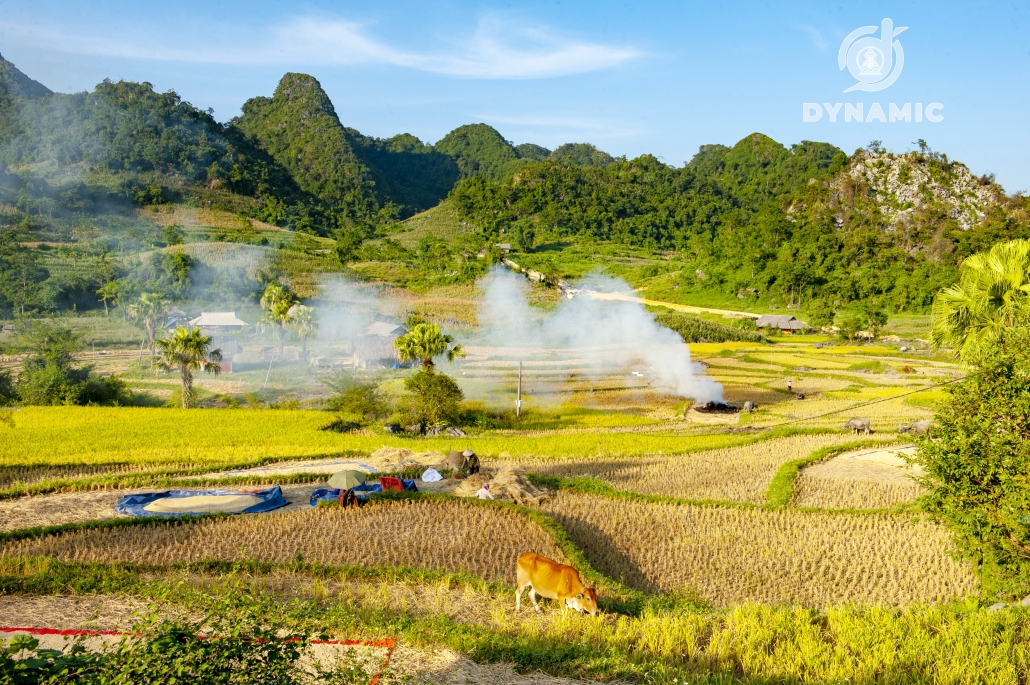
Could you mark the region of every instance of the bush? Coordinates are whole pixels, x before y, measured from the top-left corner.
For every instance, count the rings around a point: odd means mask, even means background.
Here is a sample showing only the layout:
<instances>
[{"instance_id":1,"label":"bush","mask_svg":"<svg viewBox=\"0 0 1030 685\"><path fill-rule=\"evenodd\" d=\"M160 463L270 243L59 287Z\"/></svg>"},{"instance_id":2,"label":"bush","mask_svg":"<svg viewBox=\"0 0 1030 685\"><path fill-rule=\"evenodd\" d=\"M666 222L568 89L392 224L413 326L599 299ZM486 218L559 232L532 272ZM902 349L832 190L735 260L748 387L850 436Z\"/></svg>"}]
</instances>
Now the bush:
<instances>
[{"instance_id":1,"label":"bush","mask_svg":"<svg viewBox=\"0 0 1030 685\"><path fill-rule=\"evenodd\" d=\"M866 320L861 314L850 314L843 317L840 322L838 334L841 339L848 340L853 340L858 332L865 329L866 325Z\"/></svg>"},{"instance_id":2,"label":"bush","mask_svg":"<svg viewBox=\"0 0 1030 685\"><path fill-rule=\"evenodd\" d=\"M17 384L17 393L22 403L28 405L76 405L122 403L128 398L124 383L116 378L98 376L90 366L76 367L73 363L73 354L84 347L80 337L70 329L43 322L35 322L30 324L23 340L22 346L33 351L26 360Z\"/></svg>"},{"instance_id":3,"label":"bush","mask_svg":"<svg viewBox=\"0 0 1030 685\"><path fill-rule=\"evenodd\" d=\"M14 384L13 379L10 373L4 370L0 370L0 406L3 406L16 403L18 394Z\"/></svg>"},{"instance_id":4,"label":"bush","mask_svg":"<svg viewBox=\"0 0 1030 685\"><path fill-rule=\"evenodd\" d=\"M921 500L922 507L935 519L951 529L958 552L975 564L988 598L999 591L1019 597L1030 593L1030 454L1030 356L1027 351L1030 338L1028 331L1007 332L979 358L976 370L960 383L949 387L950 396L937 411L932 437L921 440L917 461L926 472L920 483L929 491Z\"/></svg>"},{"instance_id":5,"label":"bush","mask_svg":"<svg viewBox=\"0 0 1030 685\"><path fill-rule=\"evenodd\" d=\"M404 380L405 389L411 394L404 400L402 409L407 421L411 423L420 423L427 427L432 427L456 423L461 417L461 402L465 396L455 381L445 374L437 373L431 370L422 370Z\"/></svg>"},{"instance_id":6,"label":"bush","mask_svg":"<svg viewBox=\"0 0 1030 685\"><path fill-rule=\"evenodd\" d=\"M327 409L364 418L371 421L382 417L388 414L390 410L386 397L380 388L379 383L373 380L363 380L343 371L333 374L323 382L336 392L326 402Z\"/></svg>"}]
</instances>

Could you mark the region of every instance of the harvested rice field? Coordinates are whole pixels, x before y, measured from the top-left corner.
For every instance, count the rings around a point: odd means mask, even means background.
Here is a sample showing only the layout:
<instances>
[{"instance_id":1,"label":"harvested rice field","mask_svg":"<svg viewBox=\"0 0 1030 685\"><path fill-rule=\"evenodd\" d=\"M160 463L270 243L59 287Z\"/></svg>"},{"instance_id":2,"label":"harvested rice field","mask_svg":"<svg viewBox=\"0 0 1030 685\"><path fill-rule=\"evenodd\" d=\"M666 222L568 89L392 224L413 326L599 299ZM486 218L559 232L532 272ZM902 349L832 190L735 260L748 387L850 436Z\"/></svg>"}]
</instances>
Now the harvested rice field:
<instances>
[{"instance_id":1,"label":"harvested rice field","mask_svg":"<svg viewBox=\"0 0 1030 685\"><path fill-rule=\"evenodd\" d=\"M974 592L974 578L968 566L952 560L947 534L939 528L900 516L847 516L752 509L640 503L562 492L545 509L556 517L592 562L604 573L646 592L696 591L704 600L723 607L747 602L792 603L815 608L850 602L899 606L914 602L945 602Z\"/></svg>"},{"instance_id":2,"label":"harvested rice field","mask_svg":"<svg viewBox=\"0 0 1030 685\"><path fill-rule=\"evenodd\" d=\"M924 491L915 480L922 473L918 467L908 465L900 455L914 456L915 448L904 445L893 445L878 449L867 448L841 454L822 463L805 468L796 480L794 505L801 507L813 507L831 509L884 509L913 502Z\"/></svg>"},{"instance_id":3,"label":"harvested rice field","mask_svg":"<svg viewBox=\"0 0 1030 685\"><path fill-rule=\"evenodd\" d=\"M244 559L284 563L300 555L311 562L334 565L394 566L476 574L488 579L514 583L515 560L522 551L533 551L553 559L563 556L546 532L519 512L462 502L402 501L348 509L318 507L275 515L247 515L192 524L170 524L154 527L89 530L0 544L0 556L44 556L60 560L93 563L126 562L148 564L169 564L207 560L235 561Z\"/></svg>"},{"instance_id":4,"label":"harvested rice field","mask_svg":"<svg viewBox=\"0 0 1030 685\"><path fill-rule=\"evenodd\" d=\"M770 483L778 468L786 462L803 458L818 449L843 444L854 439L850 434L831 433L820 435L801 435L767 440L750 445L678 455L650 455L643 457L612 459L595 459L545 466L537 470L542 475L571 477L584 476L600 479L615 488L643 494L698 500L724 500L763 504Z\"/></svg>"}]
</instances>

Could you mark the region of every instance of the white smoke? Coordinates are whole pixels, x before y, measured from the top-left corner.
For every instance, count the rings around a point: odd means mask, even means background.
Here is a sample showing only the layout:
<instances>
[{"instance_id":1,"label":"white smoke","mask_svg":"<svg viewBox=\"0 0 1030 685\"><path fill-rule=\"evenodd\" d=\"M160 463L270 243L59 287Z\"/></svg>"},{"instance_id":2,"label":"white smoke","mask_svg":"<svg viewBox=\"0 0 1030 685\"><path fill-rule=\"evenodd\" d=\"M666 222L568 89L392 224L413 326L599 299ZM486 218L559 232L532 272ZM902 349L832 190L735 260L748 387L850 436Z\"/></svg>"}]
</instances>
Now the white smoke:
<instances>
[{"instance_id":1,"label":"white smoke","mask_svg":"<svg viewBox=\"0 0 1030 685\"><path fill-rule=\"evenodd\" d=\"M639 302L618 298L633 294L628 285L619 279L596 275L589 276L578 285L586 291L569 300L563 300L551 311L541 311L529 305L526 294L528 286L524 278L501 267L495 267L481 282L485 295L480 315L481 332L469 345L490 349L489 357L532 358L536 360L565 361L579 373L600 376L634 369L654 387L660 387L674 394L702 402L723 400L722 386L705 376L701 367L691 362L689 349L677 333L656 323L654 317Z\"/></svg>"}]
</instances>

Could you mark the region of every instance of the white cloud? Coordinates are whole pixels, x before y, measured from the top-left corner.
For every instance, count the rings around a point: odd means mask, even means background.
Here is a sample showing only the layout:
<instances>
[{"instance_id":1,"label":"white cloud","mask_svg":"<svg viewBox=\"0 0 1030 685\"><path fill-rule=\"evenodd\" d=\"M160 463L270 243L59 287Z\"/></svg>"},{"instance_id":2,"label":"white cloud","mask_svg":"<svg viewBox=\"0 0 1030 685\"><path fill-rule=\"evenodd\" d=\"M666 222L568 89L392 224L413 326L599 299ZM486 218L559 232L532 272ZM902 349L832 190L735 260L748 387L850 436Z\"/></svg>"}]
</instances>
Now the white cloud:
<instances>
[{"instance_id":1,"label":"white cloud","mask_svg":"<svg viewBox=\"0 0 1030 685\"><path fill-rule=\"evenodd\" d=\"M396 48L374 36L367 25L343 20L308 16L297 18L283 25L267 27L236 36L227 28L217 29L217 35L194 35L192 44L184 42L181 32L168 31L157 35L106 30L103 36L89 35L79 27L64 32L32 25L0 24L0 32L22 36L57 52L146 60L212 64L256 65L288 63L304 65L384 64L459 77L493 79L533 79L584 73L612 67L638 57L641 53L632 47L607 45L563 37L547 27L518 25L495 16L484 17L469 38L436 51L415 51Z\"/></svg>"}]
</instances>

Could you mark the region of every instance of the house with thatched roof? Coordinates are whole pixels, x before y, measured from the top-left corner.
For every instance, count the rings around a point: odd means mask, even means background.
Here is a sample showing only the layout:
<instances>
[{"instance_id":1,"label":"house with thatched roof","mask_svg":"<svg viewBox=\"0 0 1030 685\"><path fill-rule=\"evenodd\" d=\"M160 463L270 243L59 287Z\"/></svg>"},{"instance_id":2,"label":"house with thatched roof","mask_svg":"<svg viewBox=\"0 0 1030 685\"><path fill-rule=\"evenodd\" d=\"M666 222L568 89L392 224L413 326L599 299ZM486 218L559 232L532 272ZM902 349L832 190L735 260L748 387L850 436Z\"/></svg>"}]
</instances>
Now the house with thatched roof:
<instances>
[{"instance_id":1,"label":"house with thatched roof","mask_svg":"<svg viewBox=\"0 0 1030 685\"><path fill-rule=\"evenodd\" d=\"M356 368L364 369L385 367L396 368L401 364L394 345L394 341L408 332L404 326L387 322L374 322L353 339L354 355L354 364Z\"/></svg>"},{"instance_id":2,"label":"house with thatched roof","mask_svg":"<svg viewBox=\"0 0 1030 685\"><path fill-rule=\"evenodd\" d=\"M759 329L763 329L770 333L778 331L782 334L791 335L803 331L811 327L807 323L797 320L793 315L777 315L767 314L760 317L756 320L756 325Z\"/></svg>"}]
</instances>

